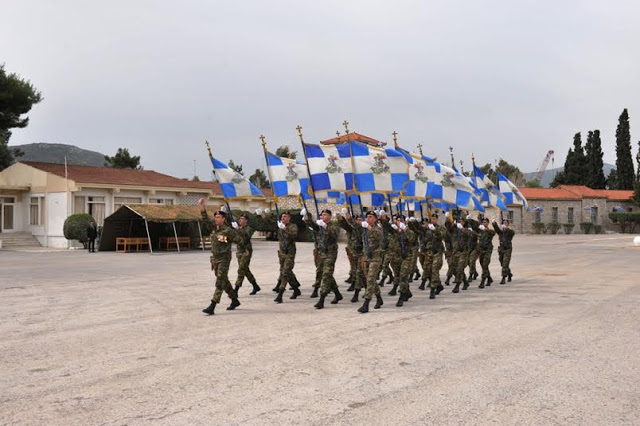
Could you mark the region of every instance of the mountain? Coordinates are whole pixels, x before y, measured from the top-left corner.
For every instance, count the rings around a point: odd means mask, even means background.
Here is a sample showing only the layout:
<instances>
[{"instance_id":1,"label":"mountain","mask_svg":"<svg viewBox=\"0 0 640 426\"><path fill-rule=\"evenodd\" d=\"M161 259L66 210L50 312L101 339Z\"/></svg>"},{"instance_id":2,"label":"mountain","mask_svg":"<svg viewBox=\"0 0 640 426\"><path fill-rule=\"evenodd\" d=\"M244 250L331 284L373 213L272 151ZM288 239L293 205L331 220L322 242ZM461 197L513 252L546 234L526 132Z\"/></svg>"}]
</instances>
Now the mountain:
<instances>
[{"instance_id":1,"label":"mountain","mask_svg":"<svg viewBox=\"0 0 640 426\"><path fill-rule=\"evenodd\" d=\"M540 183L542 187L549 187L554 178L556 174L564 170L564 166L552 169L547 169L544 173ZM611 171L616 166L606 163L605 162L603 169L605 177L607 177ZM524 174L526 182L527 181L534 179L537 173L538 172L529 172Z\"/></svg>"},{"instance_id":2,"label":"mountain","mask_svg":"<svg viewBox=\"0 0 640 426\"><path fill-rule=\"evenodd\" d=\"M32 161L61 164L65 162L65 155L67 159L67 164L103 167L105 162L104 158L104 154L97 152L79 148L73 145L61 144L38 143L10 146L10 148L16 148L24 152L23 156L15 160Z\"/></svg>"}]
</instances>

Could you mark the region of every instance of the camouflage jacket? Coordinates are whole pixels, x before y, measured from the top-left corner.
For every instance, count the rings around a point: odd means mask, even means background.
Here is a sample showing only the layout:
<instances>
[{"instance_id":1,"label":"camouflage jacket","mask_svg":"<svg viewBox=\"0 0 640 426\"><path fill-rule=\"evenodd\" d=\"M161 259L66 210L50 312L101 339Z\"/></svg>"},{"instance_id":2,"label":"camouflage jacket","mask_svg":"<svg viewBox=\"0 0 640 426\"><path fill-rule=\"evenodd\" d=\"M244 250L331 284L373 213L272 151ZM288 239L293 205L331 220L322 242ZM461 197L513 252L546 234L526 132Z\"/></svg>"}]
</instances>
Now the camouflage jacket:
<instances>
[{"instance_id":1,"label":"camouflage jacket","mask_svg":"<svg viewBox=\"0 0 640 426\"><path fill-rule=\"evenodd\" d=\"M288 255L292 254L295 255L296 251L296 240L298 232L298 229L296 225L290 222L286 226L284 230L280 230L278 227L279 248L282 255Z\"/></svg>"},{"instance_id":2,"label":"camouflage jacket","mask_svg":"<svg viewBox=\"0 0 640 426\"><path fill-rule=\"evenodd\" d=\"M478 243L480 250L488 250L493 249L493 245L492 240L495 235L495 231L487 227L484 231L480 230L479 232Z\"/></svg>"},{"instance_id":3,"label":"camouflage jacket","mask_svg":"<svg viewBox=\"0 0 640 426\"><path fill-rule=\"evenodd\" d=\"M427 227L425 230L425 238L428 249L433 254L443 253L445 249L443 242L443 240L447 238L449 234L448 233L444 226L438 224L433 231Z\"/></svg>"},{"instance_id":4,"label":"camouflage jacket","mask_svg":"<svg viewBox=\"0 0 640 426\"><path fill-rule=\"evenodd\" d=\"M447 222L447 226L452 242L452 248L454 252L467 251L468 249L468 240L470 235L468 229L465 228L459 229L456 224L451 222Z\"/></svg>"},{"instance_id":5,"label":"camouflage jacket","mask_svg":"<svg viewBox=\"0 0 640 426\"><path fill-rule=\"evenodd\" d=\"M467 243L467 247L468 251L475 251L477 247L478 238L478 234L472 227L468 227L467 230L468 238Z\"/></svg>"},{"instance_id":6,"label":"camouflage jacket","mask_svg":"<svg viewBox=\"0 0 640 426\"><path fill-rule=\"evenodd\" d=\"M383 228L383 232L386 232L387 243L386 252L396 255L400 255L400 251L399 236L397 230L394 230L389 221L390 220L383 220L379 222Z\"/></svg>"},{"instance_id":7,"label":"camouflage jacket","mask_svg":"<svg viewBox=\"0 0 640 426\"><path fill-rule=\"evenodd\" d=\"M417 240L417 245L421 253L426 253L428 249L427 248L427 241L426 243L424 228L421 222L417 221L409 222L409 226L412 231L416 234Z\"/></svg>"},{"instance_id":8,"label":"camouflage jacket","mask_svg":"<svg viewBox=\"0 0 640 426\"><path fill-rule=\"evenodd\" d=\"M500 248L507 249L512 249L512 241L516 232L513 229L509 228L502 230L496 222L493 222L493 227L495 231L499 236L500 244Z\"/></svg>"},{"instance_id":9,"label":"camouflage jacket","mask_svg":"<svg viewBox=\"0 0 640 426\"><path fill-rule=\"evenodd\" d=\"M362 242L364 247L364 251L367 259L369 260L381 262L383 254L382 242L383 236L383 229L379 224L375 224L367 229L366 232L362 232Z\"/></svg>"},{"instance_id":10,"label":"camouflage jacket","mask_svg":"<svg viewBox=\"0 0 640 426\"><path fill-rule=\"evenodd\" d=\"M247 225L245 227L237 229L238 236L237 247L237 251L240 253L248 252L252 252L252 247L251 238L255 231L254 229Z\"/></svg>"},{"instance_id":11,"label":"camouflage jacket","mask_svg":"<svg viewBox=\"0 0 640 426\"><path fill-rule=\"evenodd\" d=\"M346 231L348 238L348 247L353 250L357 254L363 254L363 229L361 226L357 226L353 219L347 219L343 217L339 217L338 222L339 226Z\"/></svg>"},{"instance_id":12,"label":"camouflage jacket","mask_svg":"<svg viewBox=\"0 0 640 426\"><path fill-rule=\"evenodd\" d=\"M231 254L232 243L237 243L238 239L238 235L237 231L225 224L224 224L219 227L214 226L210 234L211 242L211 251L214 258L224 256L230 256Z\"/></svg>"},{"instance_id":13,"label":"camouflage jacket","mask_svg":"<svg viewBox=\"0 0 640 426\"><path fill-rule=\"evenodd\" d=\"M320 228L314 220L307 220L307 224L314 230L318 244L318 249L319 253L337 253L339 232L340 232L340 227L333 222L329 222L325 228Z\"/></svg>"}]
</instances>

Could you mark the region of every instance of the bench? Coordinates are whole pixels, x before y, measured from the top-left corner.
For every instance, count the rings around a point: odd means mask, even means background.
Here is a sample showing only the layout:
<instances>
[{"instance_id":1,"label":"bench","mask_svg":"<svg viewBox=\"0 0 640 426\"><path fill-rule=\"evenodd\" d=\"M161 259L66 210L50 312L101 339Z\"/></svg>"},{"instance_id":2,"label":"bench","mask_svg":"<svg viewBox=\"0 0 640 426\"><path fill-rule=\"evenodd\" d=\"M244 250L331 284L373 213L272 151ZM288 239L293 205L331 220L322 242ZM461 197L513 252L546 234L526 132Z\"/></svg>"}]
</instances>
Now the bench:
<instances>
[{"instance_id":1,"label":"bench","mask_svg":"<svg viewBox=\"0 0 640 426\"><path fill-rule=\"evenodd\" d=\"M137 252L144 251L142 252L150 251L149 242L147 238L131 237L116 237L116 252L124 253L136 251Z\"/></svg>"},{"instance_id":2,"label":"bench","mask_svg":"<svg viewBox=\"0 0 640 426\"><path fill-rule=\"evenodd\" d=\"M184 249L191 249L191 237L178 237L176 242L176 237L160 237L159 241L159 245L160 249L164 249L170 251L178 250L178 245L180 249L186 248Z\"/></svg>"}]
</instances>

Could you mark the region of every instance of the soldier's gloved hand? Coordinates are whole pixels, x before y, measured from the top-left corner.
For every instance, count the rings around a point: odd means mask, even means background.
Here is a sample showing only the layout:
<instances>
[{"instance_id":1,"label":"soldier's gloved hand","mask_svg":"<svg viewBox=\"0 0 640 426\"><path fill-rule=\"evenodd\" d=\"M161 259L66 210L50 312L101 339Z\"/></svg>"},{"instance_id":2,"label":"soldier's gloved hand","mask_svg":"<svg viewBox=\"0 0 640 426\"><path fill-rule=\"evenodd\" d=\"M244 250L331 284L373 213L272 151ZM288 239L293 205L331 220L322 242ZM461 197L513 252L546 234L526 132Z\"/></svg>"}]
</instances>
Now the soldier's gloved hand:
<instances>
[{"instance_id":1,"label":"soldier's gloved hand","mask_svg":"<svg viewBox=\"0 0 640 426\"><path fill-rule=\"evenodd\" d=\"M264 211L265 214L269 214L270 213L270 209L269 208L265 208Z\"/></svg>"},{"instance_id":2,"label":"soldier's gloved hand","mask_svg":"<svg viewBox=\"0 0 640 426\"><path fill-rule=\"evenodd\" d=\"M434 225L433 224L429 224L428 227L431 231L434 231L436 229Z\"/></svg>"},{"instance_id":3,"label":"soldier's gloved hand","mask_svg":"<svg viewBox=\"0 0 640 426\"><path fill-rule=\"evenodd\" d=\"M257 208L255 211L256 216L257 215L261 215L262 214L262 210L261 208Z\"/></svg>"},{"instance_id":4,"label":"soldier's gloved hand","mask_svg":"<svg viewBox=\"0 0 640 426\"><path fill-rule=\"evenodd\" d=\"M480 226L479 224L479 229L482 231L486 230L485 229L484 225L482 223Z\"/></svg>"},{"instance_id":5,"label":"soldier's gloved hand","mask_svg":"<svg viewBox=\"0 0 640 426\"><path fill-rule=\"evenodd\" d=\"M409 217L408 220L410 222L415 222L416 220L416 218L414 217Z\"/></svg>"},{"instance_id":6,"label":"soldier's gloved hand","mask_svg":"<svg viewBox=\"0 0 640 426\"><path fill-rule=\"evenodd\" d=\"M502 225L500 225L501 230L505 230L506 228L504 224Z\"/></svg>"},{"instance_id":7,"label":"soldier's gloved hand","mask_svg":"<svg viewBox=\"0 0 640 426\"><path fill-rule=\"evenodd\" d=\"M448 211L446 212L445 213L445 217L449 217L449 211Z\"/></svg>"},{"instance_id":8,"label":"soldier's gloved hand","mask_svg":"<svg viewBox=\"0 0 640 426\"><path fill-rule=\"evenodd\" d=\"M348 209L344 208L341 209L341 214L344 216L346 216L348 212Z\"/></svg>"},{"instance_id":9,"label":"soldier's gloved hand","mask_svg":"<svg viewBox=\"0 0 640 426\"><path fill-rule=\"evenodd\" d=\"M238 223L234 221L235 222L231 222L233 223L231 224L234 229L237 229L238 227Z\"/></svg>"},{"instance_id":10,"label":"soldier's gloved hand","mask_svg":"<svg viewBox=\"0 0 640 426\"><path fill-rule=\"evenodd\" d=\"M306 208L304 208L300 211L300 215L304 217L305 216L307 215L307 211Z\"/></svg>"},{"instance_id":11,"label":"soldier's gloved hand","mask_svg":"<svg viewBox=\"0 0 640 426\"><path fill-rule=\"evenodd\" d=\"M321 219L318 219L317 222L316 222L319 227L325 228L327 226L325 222Z\"/></svg>"},{"instance_id":12,"label":"soldier's gloved hand","mask_svg":"<svg viewBox=\"0 0 640 426\"><path fill-rule=\"evenodd\" d=\"M367 229L369 228L369 226L368 222L364 221L361 224L362 228Z\"/></svg>"},{"instance_id":13,"label":"soldier's gloved hand","mask_svg":"<svg viewBox=\"0 0 640 426\"><path fill-rule=\"evenodd\" d=\"M287 227L282 223L284 222L278 221L277 224L280 229L284 230Z\"/></svg>"},{"instance_id":14,"label":"soldier's gloved hand","mask_svg":"<svg viewBox=\"0 0 640 426\"><path fill-rule=\"evenodd\" d=\"M461 223L457 223L457 228L459 229L463 229L463 225Z\"/></svg>"},{"instance_id":15,"label":"soldier's gloved hand","mask_svg":"<svg viewBox=\"0 0 640 426\"><path fill-rule=\"evenodd\" d=\"M399 226L400 230L404 231L406 229L406 225L402 222L400 222Z\"/></svg>"},{"instance_id":16,"label":"soldier's gloved hand","mask_svg":"<svg viewBox=\"0 0 640 426\"><path fill-rule=\"evenodd\" d=\"M392 229L397 230L398 228L396 224L391 224Z\"/></svg>"}]
</instances>

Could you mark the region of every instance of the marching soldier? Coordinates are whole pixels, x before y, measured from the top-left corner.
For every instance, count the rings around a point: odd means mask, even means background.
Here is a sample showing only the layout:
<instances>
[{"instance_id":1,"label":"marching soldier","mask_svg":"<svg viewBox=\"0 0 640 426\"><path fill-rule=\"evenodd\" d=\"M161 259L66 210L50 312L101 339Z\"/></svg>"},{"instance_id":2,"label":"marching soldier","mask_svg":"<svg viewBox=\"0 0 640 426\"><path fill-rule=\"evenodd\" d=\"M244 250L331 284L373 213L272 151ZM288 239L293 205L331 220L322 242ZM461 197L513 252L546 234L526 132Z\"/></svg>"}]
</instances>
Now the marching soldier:
<instances>
[{"instance_id":1,"label":"marching soldier","mask_svg":"<svg viewBox=\"0 0 640 426\"><path fill-rule=\"evenodd\" d=\"M468 217L467 220L468 229L470 230L469 237L469 260L468 264L469 268L469 282L470 282L478 278L478 272L477 274L476 264L479 256L478 237L478 232L479 222L475 220Z\"/></svg>"},{"instance_id":2,"label":"marching soldier","mask_svg":"<svg viewBox=\"0 0 640 426\"><path fill-rule=\"evenodd\" d=\"M237 246L237 250L236 254L238 263L238 272L235 284L236 295L241 287L245 277L246 277L253 287L253 289L250 295L255 295L260 289L253 274L249 269L253 251L252 247L251 238L255 230L248 225L248 216L244 214L238 218L238 226L237 230L238 234Z\"/></svg>"},{"instance_id":3,"label":"marching soldier","mask_svg":"<svg viewBox=\"0 0 640 426\"><path fill-rule=\"evenodd\" d=\"M455 262L455 258L453 248L453 237L451 232L448 226L446 228L448 232L445 239L444 238L445 250L444 255L448 265L445 283L446 286L450 285L450 281L454 274L456 269ZM449 211L446 213L445 226L452 222L452 216Z\"/></svg>"},{"instance_id":4,"label":"marching soldier","mask_svg":"<svg viewBox=\"0 0 640 426\"><path fill-rule=\"evenodd\" d=\"M385 281L388 276L391 284L394 280L394 276L390 266L391 255L388 253L389 243L389 232L386 226L382 226L382 248L383 258L380 271L382 271L382 276L378 284L380 286L384 286ZM378 223L383 224L388 222L387 213L383 210L379 210Z\"/></svg>"},{"instance_id":5,"label":"marching soldier","mask_svg":"<svg viewBox=\"0 0 640 426\"><path fill-rule=\"evenodd\" d=\"M485 217L479 227L479 236L478 240L479 258L482 271L481 282L479 286L481 289L485 287L485 280L487 286L490 286L493 281L490 273L489 266L491 259L493 248L492 240L495 235L495 231L489 226L489 219Z\"/></svg>"},{"instance_id":6,"label":"marching soldier","mask_svg":"<svg viewBox=\"0 0 640 426\"><path fill-rule=\"evenodd\" d=\"M515 234L515 231L509 227L509 220L505 219L500 227L495 221L493 224L494 229L499 236L500 242L498 250L499 258L502 268L502 278L499 284L505 284L506 278L510 283L513 276L510 269L510 263L512 251L512 241Z\"/></svg>"},{"instance_id":7,"label":"marching soldier","mask_svg":"<svg viewBox=\"0 0 640 426\"><path fill-rule=\"evenodd\" d=\"M389 263L394 275L393 282L393 288L387 293L391 296L396 296L400 281L400 272L402 261L399 235L397 222L398 220L398 215L393 215L390 221L385 218L382 218L381 223L384 229L386 230L388 239L388 246L385 254L389 259Z\"/></svg>"},{"instance_id":8,"label":"marching soldier","mask_svg":"<svg viewBox=\"0 0 640 426\"><path fill-rule=\"evenodd\" d=\"M298 232L297 226L291 222L291 217L289 212L283 212L277 224L279 231L279 245L280 273L278 296L273 300L277 303L283 303L282 298L288 284L292 287L294 292L290 299L296 299L301 293L299 289L299 284L293 277L293 269L295 264L296 246L296 239Z\"/></svg>"},{"instance_id":9,"label":"marching soldier","mask_svg":"<svg viewBox=\"0 0 640 426\"><path fill-rule=\"evenodd\" d=\"M363 268L363 235L362 218L359 216L351 217L346 208L343 212L345 216L339 216L338 221L339 226L347 232L348 238L348 242L351 246L351 255L354 261L353 269L353 278L352 283L348 290L351 289L355 292L350 302L355 303L359 301L359 293L366 284Z\"/></svg>"},{"instance_id":10,"label":"marching soldier","mask_svg":"<svg viewBox=\"0 0 640 426\"><path fill-rule=\"evenodd\" d=\"M365 313L369 312L369 304L374 294L377 300L374 309L379 309L383 304L377 278L382 261L382 228L377 221L377 216L375 212L369 211L366 215L366 219L362 223L362 227L366 230L362 233L364 254L364 269L366 277L366 288L363 305L357 310L361 313Z\"/></svg>"},{"instance_id":11,"label":"marching soldier","mask_svg":"<svg viewBox=\"0 0 640 426\"><path fill-rule=\"evenodd\" d=\"M468 260L468 251L467 243L468 235L464 227L465 219L463 218L456 223L447 221L447 227L452 240L452 266L453 270L455 287L452 291L454 293L458 293L460 289L460 284L464 282L464 289L468 289L468 283L463 269L467 266Z\"/></svg>"},{"instance_id":12,"label":"marching soldier","mask_svg":"<svg viewBox=\"0 0 640 426\"><path fill-rule=\"evenodd\" d=\"M211 265L216 275L215 290L209 306L202 311L209 315L213 315L216 305L220 303L222 292L226 292L231 301L231 305L226 310L233 310L240 305L237 294L234 290L228 278L228 272L232 254L231 247L233 242L237 242L237 232L225 223L227 218L226 212L222 211L217 211L214 216L214 224L208 218L203 199L199 201L202 219L205 225L205 229L211 229ZM234 227L239 226L234 221Z\"/></svg>"},{"instance_id":13,"label":"marching soldier","mask_svg":"<svg viewBox=\"0 0 640 426\"><path fill-rule=\"evenodd\" d=\"M413 255L413 251L415 251L417 239L415 233L406 225L404 216L398 215L397 229L400 252L399 285L399 289L400 293L399 298L396 304L397 307L402 307L404 302L408 301L412 296L409 286L409 277L413 272L416 261Z\"/></svg>"},{"instance_id":14,"label":"marching soldier","mask_svg":"<svg viewBox=\"0 0 640 426\"><path fill-rule=\"evenodd\" d=\"M336 304L343 299L333 275L337 258L338 246L339 227L331 222L332 212L326 208L321 214L321 218L314 222L307 216L307 222L313 229L319 239L320 255L319 267L322 267L322 281L319 301L314 306L318 309L324 308L324 301L329 292L333 291L335 296L330 304Z\"/></svg>"},{"instance_id":15,"label":"marching soldier","mask_svg":"<svg viewBox=\"0 0 640 426\"><path fill-rule=\"evenodd\" d=\"M425 226L425 236L428 251L425 260L431 262L427 267L431 274L430 279L430 299L434 299L443 289L440 278L440 271L443 265L443 256L445 249L443 241L448 235L446 228L438 223L438 215L435 213L431 213L431 222Z\"/></svg>"}]
</instances>

